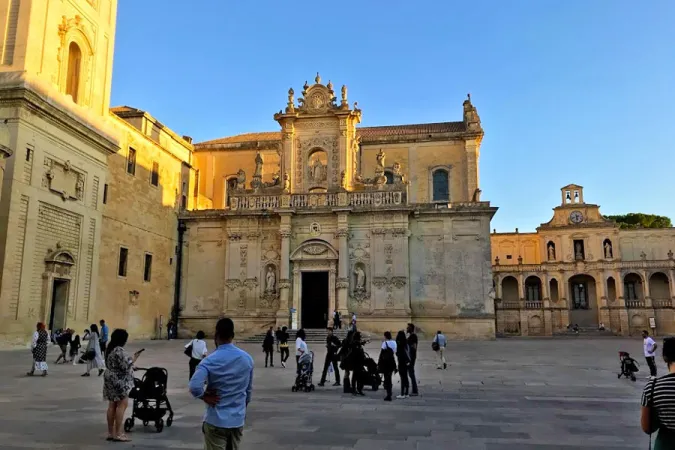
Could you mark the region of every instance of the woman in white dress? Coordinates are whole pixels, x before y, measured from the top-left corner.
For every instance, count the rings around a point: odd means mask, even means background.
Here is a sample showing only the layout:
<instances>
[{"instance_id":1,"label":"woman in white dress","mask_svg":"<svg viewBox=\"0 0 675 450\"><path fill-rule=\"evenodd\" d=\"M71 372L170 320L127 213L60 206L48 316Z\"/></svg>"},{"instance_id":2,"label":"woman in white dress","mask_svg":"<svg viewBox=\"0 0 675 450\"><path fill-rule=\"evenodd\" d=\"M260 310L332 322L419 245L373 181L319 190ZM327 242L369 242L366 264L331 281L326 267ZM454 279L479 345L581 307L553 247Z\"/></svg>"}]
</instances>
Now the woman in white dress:
<instances>
[{"instance_id":1,"label":"woman in white dress","mask_svg":"<svg viewBox=\"0 0 675 450\"><path fill-rule=\"evenodd\" d=\"M91 334L90 332L87 348L84 357L86 360L87 365L86 372L81 376L86 377L90 376L90 371L93 369L98 369L98 376L102 375L105 369L105 363L101 351L99 343L99 332L98 327L95 323L90 326Z\"/></svg>"}]
</instances>

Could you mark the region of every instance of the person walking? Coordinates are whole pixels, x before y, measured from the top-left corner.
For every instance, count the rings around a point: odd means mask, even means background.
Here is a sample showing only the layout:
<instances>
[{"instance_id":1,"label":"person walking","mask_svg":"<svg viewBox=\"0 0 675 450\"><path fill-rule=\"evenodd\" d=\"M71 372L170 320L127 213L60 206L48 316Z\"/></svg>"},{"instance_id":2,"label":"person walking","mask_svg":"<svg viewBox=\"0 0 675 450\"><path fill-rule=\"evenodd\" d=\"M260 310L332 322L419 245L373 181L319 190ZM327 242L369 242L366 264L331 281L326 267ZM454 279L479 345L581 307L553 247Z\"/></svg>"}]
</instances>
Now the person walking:
<instances>
[{"instance_id":1,"label":"person walking","mask_svg":"<svg viewBox=\"0 0 675 450\"><path fill-rule=\"evenodd\" d=\"M228 318L221 318L216 325L215 336L216 349L198 365L189 383L189 389L192 396L206 403L206 412L202 427L204 438L205 450L239 450L241 442L247 407L251 400L254 362L249 354L235 346L232 342L235 334L233 321Z\"/></svg>"},{"instance_id":2,"label":"person walking","mask_svg":"<svg viewBox=\"0 0 675 450\"><path fill-rule=\"evenodd\" d=\"M190 343L185 346L186 351L190 348L189 373L189 379L191 379L194 373L197 366L203 359L208 353L207 345L204 340L205 336L204 332L200 330L197 333L195 337Z\"/></svg>"},{"instance_id":3,"label":"person walking","mask_svg":"<svg viewBox=\"0 0 675 450\"><path fill-rule=\"evenodd\" d=\"M657 345L653 339L649 336L649 332L647 330L643 330L642 334L643 338L643 345L644 355L647 363L650 370L650 378L655 378L657 375L657 368L655 362L655 354L657 347Z\"/></svg>"},{"instance_id":4,"label":"person walking","mask_svg":"<svg viewBox=\"0 0 675 450\"><path fill-rule=\"evenodd\" d=\"M444 352L447 344L447 340L440 330L438 330L432 342L432 350L435 351L437 359L437 369L447 369L447 364L444 356Z\"/></svg>"},{"instance_id":5,"label":"person walking","mask_svg":"<svg viewBox=\"0 0 675 450\"><path fill-rule=\"evenodd\" d=\"M408 334L407 341L410 354L409 374L410 382L412 389L411 396L419 396L418 388L415 371L415 365L417 356L418 342L418 338L415 332L415 328L414 324L410 323L407 326L406 330Z\"/></svg>"},{"instance_id":6,"label":"person walking","mask_svg":"<svg viewBox=\"0 0 675 450\"><path fill-rule=\"evenodd\" d=\"M60 349L61 353L55 362L55 364L59 364L62 359L64 364L68 362L67 354L68 352L68 346L71 345L72 337L72 330L67 329L61 333L57 339L56 342Z\"/></svg>"},{"instance_id":7,"label":"person walking","mask_svg":"<svg viewBox=\"0 0 675 450\"><path fill-rule=\"evenodd\" d=\"M351 345L352 346L349 358L349 366L352 371L352 378L351 382L352 394L355 395L365 396L363 391L364 383L364 376L365 352L363 348L365 344L362 340L361 333L357 331L354 333Z\"/></svg>"},{"instance_id":8,"label":"person walking","mask_svg":"<svg viewBox=\"0 0 675 450\"><path fill-rule=\"evenodd\" d=\"M401 394L396 397L398 399L404 399L409 397L409 378L408 378L410 359L410 355L406 336L404 331L401 330L397 333L396 342L397 347L396 354L398 361L398 367L401 386Z\"/></svg>"},{"instance_id":9,"label":"person walking","mask_svg":"<svg viewBox=\"0 0 675 450\"><path fill-rule=\"evenodd\" d=\"M70 344L70 353L71 361L73 365L77 365L79 361L80 357L79 354L79 350L81 347L80 337L79 335L75 335Z\"/></svg>"},{"instance_id":10,"label":"person walking","mask_svg":"<svg viewBox=\"0 0 675 450\"><path fill-rule=\"evenodd\" d=\"M108 430L107 441L126 442L132 441L122 431L124 415L128 405L128 397L130 392L134 387L133 366L143 350L139 350L131 357L124 349L129 336L125 329L115 329L111 335L110 344L107 348L105 356L105 362L107 369L104 376L103 389L103 398L108 401L108 407L106 415Z\"/></svg>"},{"instance_id":11,"label":"person walking","mask_svg":"<svg viewBox=\"0 0 675 450\"><path fill-rule=\"evenodd\" d=\"M286 325L281 330L279 338L280 355L281 365L284 368L286 368L286 362L289 357L289 343L288 345L289 336Z\"/></svg>"},{"instance_id":12,"label":"person walking","mask_svg":"<svg viewBox=\"0 0 675 450\"><path fill-rule=\"evenodd\" d=\"M85 354L85 357L87 364L86 372L80 376L86 377L90 376L90 371L93 369L98 369L98 376L102 375L105 369L105 362L103 358L101 350L98 326L95 324L90 325L90 331L88 343Z\"/></svg>"},{"instance_id":13,"label":"person walking","mask_svg":"<svg viewBox=\"0 0 675 450\"><path fill-rule=\"evenodd\" d=\"M675 338L670 337L664 339L662 352L664 360L668 368L668 373L660 378L652 378L646 385L643 391L641 402L641 427L644 432L650 435L650 441L652 434L658 432L654 444L654 450L662 450L675 449Z\"/></svg>"},{"instance_id":14,"label":"person walking","mask_svg":"<svg viewBox=\"0 0 675 450\"><path fill-rule=\"evenodd\" d=\"M33 376L36 370L41 371L43 377L48 375L48 366L46 362L48 344L49 342L49 336L44 323L40 322L36 326L36 330L33 334L31 348L33 362L31 370L26 374L29 376Z\"/></svg>"},{"instance_id":15,"label":"person walking","mask_svg":"<svg viewBox=\"0 0 675 450\"><path fill-rule=\"evenodd\" d=\"M332 365L334 370L336 382L332 386L340 386L340 375L337 360L337 352L339 351L341 344L340 340L334 335L332 327L327 329L326 346L326 355L323 369L321 379L318 385L322 387L325 385L327 373L330 366Z\"/></svg>"},{"instance_id":16,"label":"person walking","mask_svg":"<svg viewBox=\"0 0 675 450\"><path fill-rule=\"evenodd\" d=\"M275 335L276 349L277 353L280 353L280 343L281 331L281 327L277 327L277 330L275 331Z\"/></svg>"},{"instance_id":17,"label":"person walking","mask_svg":"<svg viewBox=\"0 0 675 450\"><path fill-rule=\"evenodd\" d=\"M342 342L338 355L340 362L340 367L344 370L343 387L343 393L352 393L352 388L350 380L350 361L352 349L352 344L354 333L353 331L349 330L345 338Z\"/></svg>"},{"instance_id":18,"label":"person walking","mask_svg":"<svg viewBox=\"0 0 675 450\"><path fill-rule=\"evenodd\" d=\"M269 360L270 367L274 367L273 361L274 349L274 340L273 329L271 326L263 340L262 347L265 354L265 367L268 368L268 358Z\"/></svg>"},{"instance_id":19,"label":"person walking","mask_svg":"<svg viewBox=\"0 0 675 450\"><path fill-rule=\"evenodd\" d=\"M105 320L100 320L99 324L100 324L101 329L100 330L100 338L99 336L100 342L101 351L104 355L105 354L108 341L109 337L109 331L108 327L105 322Z\"/></svg>"},{"instance_id":20,"label":"person walking","mask_svg":"<svg viewBox=\"0 0 675 450\"><path fill-rule=\"evenodd\" d=\"M380 355L378 361L378 371L383 374L384 382L384 386L386 393L385 401L392 401L392 387L393 389L392 377L393 373L396 369L396 364L395 355L397 351L397 344L392 338L391 332L387 331L384 334L384 341L382 342Z\"/></svg>"}]
</instances>

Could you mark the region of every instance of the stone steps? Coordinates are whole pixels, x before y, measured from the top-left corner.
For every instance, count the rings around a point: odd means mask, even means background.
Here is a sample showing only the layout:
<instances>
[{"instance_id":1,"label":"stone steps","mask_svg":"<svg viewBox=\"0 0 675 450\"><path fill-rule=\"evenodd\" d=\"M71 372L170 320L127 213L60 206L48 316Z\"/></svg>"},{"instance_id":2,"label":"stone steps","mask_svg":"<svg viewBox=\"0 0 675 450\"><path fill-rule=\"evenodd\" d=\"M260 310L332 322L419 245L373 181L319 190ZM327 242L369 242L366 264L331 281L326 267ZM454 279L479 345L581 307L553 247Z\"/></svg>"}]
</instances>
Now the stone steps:
<instances>
[{"instance_id":1,"label":"stone steps","mask_svg":"<svg viewBox=\"0 0 675 450\"><path fill-rule=\"evenodd\" d=\"M325 343L327 333L326 329L305 329L306 339L304 340L308 343ZM238 340L238 342L247 343L258 343L262 344L266 334L264 333L260 333ZM344 327L343 329L334 331L334 333L341 341L347 336L347 331ZM289 343L293 343L295 340L297 330L287 330L289 337ZM362 332L363 338L369 339L369 334Z\"/></svg>"}]
</instances>

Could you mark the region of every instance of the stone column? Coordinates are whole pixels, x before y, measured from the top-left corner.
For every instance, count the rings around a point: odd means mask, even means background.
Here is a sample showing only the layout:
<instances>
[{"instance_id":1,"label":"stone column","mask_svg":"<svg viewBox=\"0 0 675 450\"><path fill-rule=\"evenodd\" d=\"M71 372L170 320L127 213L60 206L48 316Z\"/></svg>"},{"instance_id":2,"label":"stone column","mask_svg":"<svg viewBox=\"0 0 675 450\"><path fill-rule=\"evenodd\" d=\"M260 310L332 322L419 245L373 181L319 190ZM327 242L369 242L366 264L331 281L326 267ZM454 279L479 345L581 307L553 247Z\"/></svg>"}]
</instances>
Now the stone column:
<instances>
[{"instance_id":1,"label":"stone column","mask_svg":"<svg viewBox=\"0 0 675 450\"><path fill-rule=\"evenodd\" d=\"M337 290L337 296L335 308L342 315L346 317L348 313L348 299L349 277L349 260L348 237L348 215L345 213L338 215L338 228L335 235L338 240L338 249L339 257L337 279L335 286Z\"/></svg>"},{"instance_id":2,"label":"stone column","mask_svg":"<svg viewBox=\"0 0 675 450\"><path fill-rule=\"evenodd\" d=\"M328 312L326 318L326 326L329 327L332 320L332 316L333 312L336 308L336 276L337 272L334 261L330 264L329 275L329 291L328 308Z\"/></svg>"},{"instance_id":3,"label":"stone column","mask_svg":"<svg viewBox=\"0 0 675 450\"><path fill-rule=\"evenodd\" d=\"M652 300L650 292L649 280L649 276L647 274L643 269L640 273L643 280L643 291L645 308L651 308L652 306Z\"/></svg>"},{"instance_id":4,"label":"stone column","mask_svg":"<svg viewBox=\"0 0 675 450\"><path fill-rule=\"evenodd\" d=\"M670 268L669 273L669 292L671 300L675 300L675 270Z\"/></svg>"},{"instance_id":5,"label":"stone column","mask_svg":"<svg viewBox=\"0 0 675 450\"><path fill-rule=\"evenodd\" d=\"M621 274L618 270L615 275L615 284L617 292L617 303L619 310L620 334L627 337L630 333L628 311L626 307L625 301L624 282Z\"/></svg>"},{"instance_id":6,"label":"stone column","mask_svg":"<svg viewBox=\"0 0 675 450\"><path fill-rule=\"evenodd\" d=\"M543 308L544 324L544 334L548 336L552 335L553 331L552 314L550 296L550 286L548 274L546 271L543 275L543 300L542 304Z\"/></svg>"},{"instance_id":7,"label":"stone column","mask_svg":"<svg viewBox=\"0 0 675 450\"><path fill-rule=\"evenodd\" d=\"M525 301L526 297L526 292L524 278L524 276L521 271L518 275L519 291L519 299L521 303Z\"/></svg>"},{"instance_id":8,"label":"stone column","mask_svg":"<svg viewBox=\"0 0 675 450\"><path fill-rule=\"evenodd\" d=\"M496 298L498 299L502 299L502 278L500 277L498 277L497 282L495 288Z\"/></svg>"},{"instance_id":9,"label":"stone column","mask_svg":"<svg viewBox=\"0 0 675 450\"><path fill-rule=\"evenodd\" d=\"M281 256L279 278L279 283L280 297L279 308L277 312L277 326L290 326L289 322L289 296L291 285L291 280L289 279L290 265L290 238L291 234L290 223L290 215L281 215L281 226L280 230L281 242Z\"/></svg>"},{"instance_id":10,"label":"stone column","mask_svg":"<svg viewBox=\"0 0 675 450\"><path fill-rule=\"evenodd\" d=\"M467 185L466 198L464 201L470 202L472 199L475 191L478 187L479 183L478 176L479 176L478 161L478 144L476 140L470 140L472 139L466 141L466 155Z\"/></svg>"},{"instance_id":11,"label":"stone column","mask_svg":"<svg viewBox=\"0 0 675 450\"><path fill-rule=\"evenodd\" d=\"M569 281L566 273L562 271L560 273L560 281L558 286L560 307L561 309L561 314L562 326L565 327L570 323L569 318L569 302L567 301L568 281Z\"/></svg>"},{"instance_id":12,"label":"stone column","mask_svg":"<svg viewBox=\"0 0 675 450\"><path fill-rule=\"evenodd\" d=\"M610 313L607 300L608 295L607 290L607 286L606 277L604 272L599 272L596 277L596 296L598 296L598 322L604 324L606 328L609 328L611 323L610 318Z\"/></svg>"},{"instance_id":13,"label":"stone column","mask_svg":"<svg viewBox=\"0 0 675 450\"><path fill-rule=\"evenodd\" d=\"M296 311L296 321L290 324L293 329L299 329L301 325L300 317L302 312L300 307L301 283L301 274L300 269L296 267L293 270L293 275L292 306Z\"/></svg>"}]
</instances>

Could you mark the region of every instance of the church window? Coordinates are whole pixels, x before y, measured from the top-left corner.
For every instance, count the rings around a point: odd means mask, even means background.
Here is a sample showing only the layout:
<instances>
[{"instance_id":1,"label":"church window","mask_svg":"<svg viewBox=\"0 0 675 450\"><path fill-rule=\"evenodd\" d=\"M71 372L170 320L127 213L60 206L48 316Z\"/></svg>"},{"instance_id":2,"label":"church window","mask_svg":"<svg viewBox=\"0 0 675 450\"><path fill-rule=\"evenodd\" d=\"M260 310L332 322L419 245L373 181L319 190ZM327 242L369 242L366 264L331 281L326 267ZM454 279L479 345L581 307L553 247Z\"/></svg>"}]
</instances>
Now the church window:
<instances>
[{"instance_id":1,"label":"church window","mask_svg":"<svg viewBox=\"0 0 675 450\"><path fill-rule=\"evenodd\" d=\"M226 181L225 196L224 207L229 207L230 198L234 191L236 190L238 182L236 177L231 177Z\"/></svg>"},{"instance_id":2,"label":"church window","mask_svg":"<svg viewBox=\"0 0 675 450\"><path fill-rule=\"evenodd\" d=\"M159 182L159 165L157 162L153 162L153 166L151 176L151 184L154 186L158 186Z\"/></svg>"},{"instance_id":3,"label":"church window","mask_svg":"<svg viewBox=\"0 0 675 450\"><path fill-rule=\"evenodd\" d=\"M384 174L386 178L386 184L393 184L394 180L393 176L393 172L388 170L385 170Z\"/></svg>"},{"instance_id":4,"label":"church window","mask_svg":"<svg viewBox=\"0 0 675 450\"><path fill-rule=\"evenodd\" d=\"M509 260L510 260L512 259L512 255L508 254L507 256L506 254L506 259Z\"/></svg>"},{"instance_id":5,"label":"church window","mask_svg":"<svg viewBox=\"0 0 675 450\"><path fill-rule=\"evenodd\" d=\"M105 204L107 203L108 195L108 183L104 184L103 197L103 204Z\"/></svg>"},{"instance_id":6,"label":"church window","mask_svg":"<svg viewBox=\"0 0 675 450\"><path fill-rule=\"evenodd\" d=\"M432 178L433 194L432 198L434 202L449 201L449 172L445 169L438 169L433 172Z\"/></svg>"},{"instance_id":7,"label":"church window","mask_svg":"<svg viewBox=\"0 0 675 450\"><path fill-rule=\"evenodd\" d=\"M135 175L136 163L136 150L130 147L129 148L127 160L127 166L126 170L128 174L133 175Z\"/></svg>"},{"instance_id":8,"label":"church window","mask_svg":"<svg viewBox=\"0 0 675 450\"><path fill-rule=\"evenodd\" d=\"M147 253L145 254L144 269L144 281L146 282L150 282L151 280L152 266L152 258L153 260L152 254Z\"/></svg>"},{"instance_id":9,"label":"church window","mask_svg":"<svg viewBox=\"0 0 675 450\"><path fill-rule=\"evenodd\" d=\"M629 300L638 300L636 285L636 283L632 281L628 281L624 283L626 299Z\"/></svg>"},{"instance_id":10,"label":"church window","mask_svg":"<svg viewBox=\"0 0 675 450\"><path fill-rule=\"evenodd\" d=\"M573 241L574 251L574 259L577 260L584 260L585 258L584 241L582 240L575 240Z\"/></svg>"},{"instance_id":11,"label":"church window","mask_svg":"<svg viewBox=\"0 0 675 450\"><path fill-rule=\"evenodd\" d=\"M82 53L79 47L75 42L71 42L69 47L68 56L67 76L66 81L66 94L71 96L74 102L78 104L78 97L80 80L82 59Z\"/></svg>"}]
</instances>

